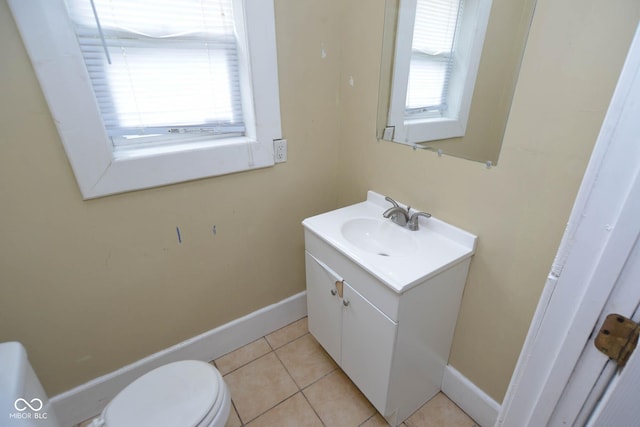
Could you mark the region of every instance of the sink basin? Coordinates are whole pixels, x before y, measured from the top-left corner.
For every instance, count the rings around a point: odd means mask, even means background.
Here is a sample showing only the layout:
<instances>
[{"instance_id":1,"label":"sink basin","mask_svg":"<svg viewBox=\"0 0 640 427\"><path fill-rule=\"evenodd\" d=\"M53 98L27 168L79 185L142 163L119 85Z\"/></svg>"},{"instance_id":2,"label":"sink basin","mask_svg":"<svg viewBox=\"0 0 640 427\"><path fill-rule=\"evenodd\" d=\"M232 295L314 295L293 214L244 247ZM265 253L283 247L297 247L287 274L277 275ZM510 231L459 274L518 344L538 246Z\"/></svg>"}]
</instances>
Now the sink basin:
<instances>
[{"instance_id":1,"label":"sink basin","mask_svg":"<svg viewBox=\"0 0 640 427\"><path fill-rule=\"evenodd\" d=\"M316 254L324 258L331 258L330 251L336 250L358 265L397 293L401 293L429 278L472 256L475 251L477 237L434 217L428 218L419 218L419 230L413 231L398 225L383 217L382 213L391 206L382 195L369 190L366 201L311 217L303 221L305 232L305 244L307 248L312 247Z\"/></svg>"},{"instance_id":2,"label":"sink basin","mask_svg":"<svg viewBox=\"0 0 640 427\"><path fill-rule=\"evenodd\" d=\"M345 222L341 228L341 233L348 242L357 247L365 251L382 256L409 256L415 253L419 246L417 238L411 234L412 232L395 224L391 221L371 218L354 218Z\"/></svg>"}]
</instances>

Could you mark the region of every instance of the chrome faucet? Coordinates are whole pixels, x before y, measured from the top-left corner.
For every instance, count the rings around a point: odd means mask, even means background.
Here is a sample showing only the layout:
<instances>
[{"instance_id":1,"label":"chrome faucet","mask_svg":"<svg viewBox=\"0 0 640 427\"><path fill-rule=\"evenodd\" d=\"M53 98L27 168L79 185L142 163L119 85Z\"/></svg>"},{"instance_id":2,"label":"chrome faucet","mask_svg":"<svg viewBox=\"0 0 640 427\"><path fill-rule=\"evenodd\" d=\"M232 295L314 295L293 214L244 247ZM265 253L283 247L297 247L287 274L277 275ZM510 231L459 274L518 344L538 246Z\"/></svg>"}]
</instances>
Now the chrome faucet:
<instances>
[{"instance_id":1,"label":"chrome faucet","mask_svg":"<svg viewBox=\"0 0 640 427\"><path fill-rule=\"evenodd\" d=\"M383 218L389 218L396 224L401 226L405 226L409 220L409 214L410 206L405 210L404 208L400 207L398 203L387 195L384 199L394 205L383 213Z\"/></svg>"},{"instance_id":2,"label":"chrome faucet","mask_svg":"<svg viewBox=\"0 0 640 427\"><path fill-rule=\"evenodd\" d=\"M405 209L400 206L397 202L386 195L385 200L393 204L391 208L387 209L383 214L383 218L389 218L396 224L402 226L407 226L408 229L412 231L417 231L419 228L419 217L431 218L431 214L424 212L416 212L410 215L410 206Z\"/></svg>"},{"instance_id":3,"label":"chrome faucet","mask_svg":"<svg viewBox=\"0 0 640 427\"><path fill-rule=\"evenodd\" d=\"M428 213L424 212L415 212L408 221L407 226L411 231L417 231L419 228L419 217L421 216L426 218L430 218L432 215Z\"/></svg>"}]
</instances>

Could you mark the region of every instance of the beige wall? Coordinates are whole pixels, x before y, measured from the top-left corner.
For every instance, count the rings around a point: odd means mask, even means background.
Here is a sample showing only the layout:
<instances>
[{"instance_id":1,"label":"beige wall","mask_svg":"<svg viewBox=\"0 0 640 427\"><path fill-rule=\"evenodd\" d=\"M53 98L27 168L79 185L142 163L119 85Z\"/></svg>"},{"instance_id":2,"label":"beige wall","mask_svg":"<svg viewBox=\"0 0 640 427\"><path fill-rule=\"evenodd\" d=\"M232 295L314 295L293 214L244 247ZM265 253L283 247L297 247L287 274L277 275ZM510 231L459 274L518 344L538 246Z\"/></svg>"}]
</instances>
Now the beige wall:
<instances>
[{"instance_id":1,"label":"beige wall","mask_svg":"<svg viewBox=\"0 0 640 427\"><path fill-rule=\"evenodd\" d=\"M31 361L50 395L58 393L305 289L302 218L337 207L337 152L339 141L337 98L339 67L336 2L319 2L308 0L280 0L276 1L283 134L289 141L289 161L276 167L83 202L55 128L6 3L1 0L0 11L0 341L19 340L26 345ZM320 58L321 42L326 46L327 58ZM176 226L182 230L182 245L177 242ZM218 234L210 232L214 224Z\"/></svg>"},{"instance_id":2,"label":"beige wall","mask_svg":"<svg viewBox=\"0 0 640 427\"><path fill-rule=\"evenodd\" d=\"M388 194L477 234L481 241L469 274L450 362L495 399L501 400L558 243L639 14L635 0L604 1L540 0L499 165L488 171L481 164L412 150L396 144L374 141L383 0L276 0L283 134L289 141L289 161L277 167L82 202L50 115L4 0L0 2L0 299L0 340L22 341L48 392L53 395L304 289L302 218L365 198L367 188ZM176 225L182 230L183 244L177 243Z\"/></svg>"},{"instance_id":3,"label":"beige wall","mask_svg":"<svg viewBox=\"0 0 640 427\"><path fill-rule=\"evenodd\" d=\"M341 153L339 182L351 184L339 186L339 204L347 204L361 199L366 189L372 189L431 213L479 236L478 250L472 262L455 334L450 363L498 402L503 398L536 305L562 235L574 199L640 14L640 7L635 0L613 1L539 0L498 165L488 171L483 164L411 149L402 145L375 141L376 68L379 56L375 41L382 36L379 28L371 29L367 21L381 22L383 0L378 0L372 9L370 0L352 0L345 19L356 24L348 27L343 50ZM353 76L354 86L348 84L348 77Z\"/></svg>"}]
</instances>

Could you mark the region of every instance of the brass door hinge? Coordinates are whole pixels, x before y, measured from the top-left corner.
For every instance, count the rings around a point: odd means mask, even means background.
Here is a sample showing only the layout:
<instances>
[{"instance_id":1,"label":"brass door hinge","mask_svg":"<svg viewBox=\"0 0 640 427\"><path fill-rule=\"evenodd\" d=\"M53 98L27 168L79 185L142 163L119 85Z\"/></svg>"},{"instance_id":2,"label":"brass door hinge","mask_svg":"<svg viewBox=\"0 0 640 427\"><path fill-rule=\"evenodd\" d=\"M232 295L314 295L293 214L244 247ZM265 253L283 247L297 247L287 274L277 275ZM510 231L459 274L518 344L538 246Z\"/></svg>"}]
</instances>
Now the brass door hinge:
<instances>
[{"instance_id":1,"label":"brass door hinge","mask_svg":"<svg viewBox=\"0 0 640 427\"><path fill-rule=\"evenodd\" d=\"M635 349L637 345L640 332L640 325L633 321L621 315L615 314L609 314L606 318L596 338L594 343L597 349L605 354L611 359L615 360L619 368L625 367L624 366Z\"/></svg>"}]
</instances>

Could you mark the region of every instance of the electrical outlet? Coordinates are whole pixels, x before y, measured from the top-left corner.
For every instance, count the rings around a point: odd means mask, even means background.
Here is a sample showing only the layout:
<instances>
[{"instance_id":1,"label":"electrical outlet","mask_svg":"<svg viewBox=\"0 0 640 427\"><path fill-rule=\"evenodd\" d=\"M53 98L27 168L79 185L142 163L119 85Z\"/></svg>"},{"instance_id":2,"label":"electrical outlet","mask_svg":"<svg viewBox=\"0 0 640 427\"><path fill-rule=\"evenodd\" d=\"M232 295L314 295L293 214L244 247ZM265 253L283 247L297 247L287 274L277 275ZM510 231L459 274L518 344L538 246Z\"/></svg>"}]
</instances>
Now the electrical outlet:
<instances>
[{"instance_id":1,"label":"electrical outlet","mask_svg":"<svg viewBox=\"0 0 640 427\"><path fill-rule=\"evenodd\" d=\"M287 161L287 141L284 139L278 139L274 141L274 151L275 163L281 163Z\"/></svg>"}]
</instances>

